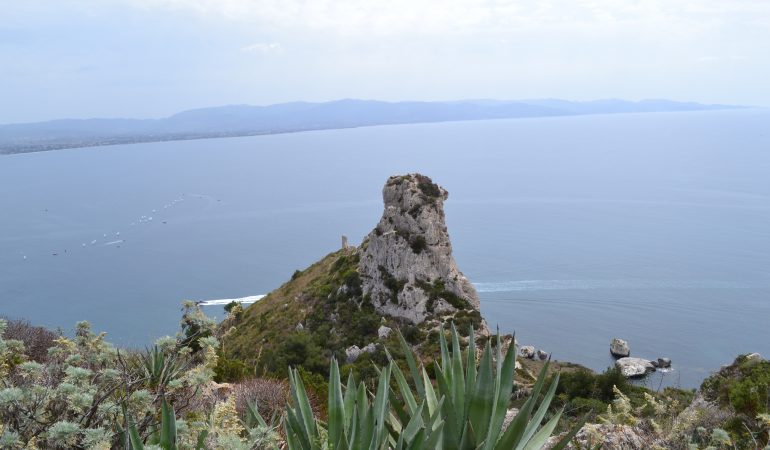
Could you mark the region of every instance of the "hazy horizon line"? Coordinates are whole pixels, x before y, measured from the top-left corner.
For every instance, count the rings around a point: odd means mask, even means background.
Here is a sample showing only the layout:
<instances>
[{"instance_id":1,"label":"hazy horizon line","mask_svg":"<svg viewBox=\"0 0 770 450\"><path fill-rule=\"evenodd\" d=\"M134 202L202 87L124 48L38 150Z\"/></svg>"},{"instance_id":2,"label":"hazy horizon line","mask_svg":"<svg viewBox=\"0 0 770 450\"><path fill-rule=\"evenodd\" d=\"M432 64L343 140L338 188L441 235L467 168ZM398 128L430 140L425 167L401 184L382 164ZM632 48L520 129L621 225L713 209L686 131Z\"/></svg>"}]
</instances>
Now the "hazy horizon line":
<instances>
[{"instance_id":1,"label":"hazy horizon line","mask_svg":"<svg viewBox=\"0 0 770 450\"><path fill-rule=\"evenodd\" d=\"M617 97L605 97L588 100L578 100L556 97L527 98L519 99L473 98L466 98L439 100L383 100L372 98L343 97L324 101L294 100L262 104L248 103L229 103L183 109L168 115L149 117L134 117L117 115L112 116L64 117L41 120L10 122L0 122L0 126L29 125L63 121L119 120L148 121L157 121L167 119L186 112L231 107L246 107L265 108L276 106L294 104L304 104L319 105L349 101L372 102L389 104L410 103L439 103L443 104L485 102L508 103L519 103L526 104L530 102L556 101L580 104L617 101L637 104L645 102L667 102L683 104L691 104L709 107L722 107L727 109L766 108L770 106L721 103L707 103L689 100L678 100L661 97L650 97L633 100Z\"/></svg>"}]
</instances>

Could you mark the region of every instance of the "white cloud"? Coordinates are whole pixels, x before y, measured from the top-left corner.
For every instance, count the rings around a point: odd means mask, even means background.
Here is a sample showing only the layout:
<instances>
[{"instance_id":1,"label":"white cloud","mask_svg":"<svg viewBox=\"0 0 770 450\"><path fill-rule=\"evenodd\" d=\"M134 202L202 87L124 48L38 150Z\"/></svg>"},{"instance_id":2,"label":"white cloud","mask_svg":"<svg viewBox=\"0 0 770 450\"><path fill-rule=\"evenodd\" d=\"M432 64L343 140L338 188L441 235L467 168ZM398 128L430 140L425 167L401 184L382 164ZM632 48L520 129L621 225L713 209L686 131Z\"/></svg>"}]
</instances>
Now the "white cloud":
<instances>
[{"instance_id":1,"label":"white cloud","mask_svg":"<svg viewBox=\"0 0 770 450\"><path fill-rule=\"evenodd\" d=\"M330 0L123 0L147 8L160 8L191 11L209 17L219 16L231 20L256 22L269 27L313 29L345 34L389 35L404 33L430 34L484 32L512 32L540 27L557 30L562 27L634 27L645 30L657 26L661 32L670 33L704 27L717 27L738 18L748 21L766 20L770 15L770 2L763 0L646 0L633 1L609 0Z\"/></svg>"},{"instance_id":2,"label":"white cloud","mask_svg":"<svg viewBox=\"0 0 770 450\"><path fill-rule=\"evenodd\" d=\"M245 46L241 48L241 51L249 53L275 53L280 52L284 49L282 47L279 43L271 42L257 42Z\"/></svg>"}]
</instances>

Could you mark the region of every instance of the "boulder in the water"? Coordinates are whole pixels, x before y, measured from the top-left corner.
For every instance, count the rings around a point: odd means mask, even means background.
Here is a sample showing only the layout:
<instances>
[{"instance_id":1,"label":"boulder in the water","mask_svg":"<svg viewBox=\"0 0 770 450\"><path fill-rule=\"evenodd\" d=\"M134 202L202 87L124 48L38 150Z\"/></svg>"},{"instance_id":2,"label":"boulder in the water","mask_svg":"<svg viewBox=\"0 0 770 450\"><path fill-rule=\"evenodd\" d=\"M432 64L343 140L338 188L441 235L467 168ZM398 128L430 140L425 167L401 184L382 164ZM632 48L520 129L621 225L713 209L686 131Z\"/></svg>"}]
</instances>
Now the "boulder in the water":
<instances>
[{"instance_id":1,"label":"boulder in the water","mask_svg":"<svg viewBox=\"0 0 770 450\"><path fill-rule=\"evenodd\" d=\"M640 358L630 357L624 357L616 360L616 367L618 367L624 377L629 378L643 377L647 374L656 370L655 366L651 362L651 361Z\"/></svg>"},{"instance_id":2,"label":"boulder in the water","mask_svg":"<svg viewBox=\"0 0 770 450\"><path fill-rule=\"evenodd\" d=\"M610 345L610 352L614 357L619 358L628 357L630 354L630 349L627 341L617 338L613 338Z\"/></svg>"},{"instance_id":3,"label":"boulder in the water","mask_svg":"<svg viewBox=\"0 0 770 450\"><path fill-rule=\"evenodd\" d=\"M657 359L657 366L655 367L662 368L670 368L671 366L671 359L666 357L661 357Z\"/></svg>"}]
</instances>

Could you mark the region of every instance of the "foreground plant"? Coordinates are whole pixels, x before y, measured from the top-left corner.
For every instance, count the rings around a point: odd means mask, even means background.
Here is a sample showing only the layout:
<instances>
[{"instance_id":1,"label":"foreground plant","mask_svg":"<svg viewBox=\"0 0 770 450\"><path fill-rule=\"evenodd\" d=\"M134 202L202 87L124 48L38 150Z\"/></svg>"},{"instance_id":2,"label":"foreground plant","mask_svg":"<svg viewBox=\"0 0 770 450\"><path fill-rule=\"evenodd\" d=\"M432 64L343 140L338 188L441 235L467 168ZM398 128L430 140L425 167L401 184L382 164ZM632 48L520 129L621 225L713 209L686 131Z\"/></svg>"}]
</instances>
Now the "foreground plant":
<instances>
[{"instance_id":1,"label":"foreground plant","mask_svg":"<svg viewBox=\"0 0 770 450\"><path fill-rule=\"evenodd\" d=\"M494 356L488 339L479 362L474 345L470 345L466 357L462 356L459 336L453 325L451 332L452 346L451 353L442 330L440 334L441 363L435 363L436 389L423 366L418 368L411 346L400 336L416 395L392 357L388 366L380 369L377 391L373 395L368 393L362 383L356 384L351 375L343 393L337 362L332 360L329 380L328 423L321 422L314 417L304 386L296 370L290 370L290 384L293 403L288 409L284 424L290 450L351 449L370 449L525 450L541 449L552 435L561 415L561 411L541 426L555 393L558 380L557 374L538 406L538 399L544 386L548 364L543 368L529 398L507 429L503 430L503 424L513 389L515 369L515 349L512 344L503 356L499 334ZM557 450L564 448L581 427L582 422L551 448ZM397 391L390 387L391 374L395 380ZM472 327L468 342L475 343Z\"/></svg>"},{"instance_id":2,"label":"foreground plant","mask_svg":"<svg viewBox=\"0 0 770 450\"><path fill-rule=\"evenodd\" d=\"M6 322L0 318L0 449L90 449L131 448L196 449L207 448L248 449L275 448L280 439L273 427L260 419L248 416L243 420L238 416L233 398L215 403L203 393L212 382L219 344L212 334L211 323L195 305L186 305L181 336L177 338L168 337L159 339L156 345L142 352L121 351L104 341L104 334L94 334L87 322L79 323L73 338L59 336L49 342L44 359L35 362L21 340L9 339L5 333Z\"/></svg>"}]
</instances>

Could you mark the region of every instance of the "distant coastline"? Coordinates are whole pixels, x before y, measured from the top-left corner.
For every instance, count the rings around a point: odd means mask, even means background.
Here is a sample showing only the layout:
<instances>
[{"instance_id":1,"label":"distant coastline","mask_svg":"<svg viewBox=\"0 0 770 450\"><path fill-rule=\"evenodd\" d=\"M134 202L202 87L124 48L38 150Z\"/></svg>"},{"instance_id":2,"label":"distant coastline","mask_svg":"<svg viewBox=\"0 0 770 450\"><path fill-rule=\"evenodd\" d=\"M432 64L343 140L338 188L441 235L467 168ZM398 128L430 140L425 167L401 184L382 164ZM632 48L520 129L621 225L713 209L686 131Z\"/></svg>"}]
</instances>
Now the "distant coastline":
<instances>
[{"instance_id":1,"label":"distant coastline","mask_svg":"<svg viewBox=\"0 0 770 450\"><path fill-rule=\"evenodd\" d=\"M342 100L320 103L297 102L263 106L239 105L208 108L185 111L163 119L66 119L43 122L0 125L0 155L38 152L77 148L157 142L256 136L372 126L522 118L555 117L583 115L665 112L704 111L742 109L747 107L734 105L712 105L664 100L644 100L636 102L621 100L604 100L581 102L551 99L518 101L468 100L452 102L387 102L363 100Z\"/></svg>"}]
</instances>

